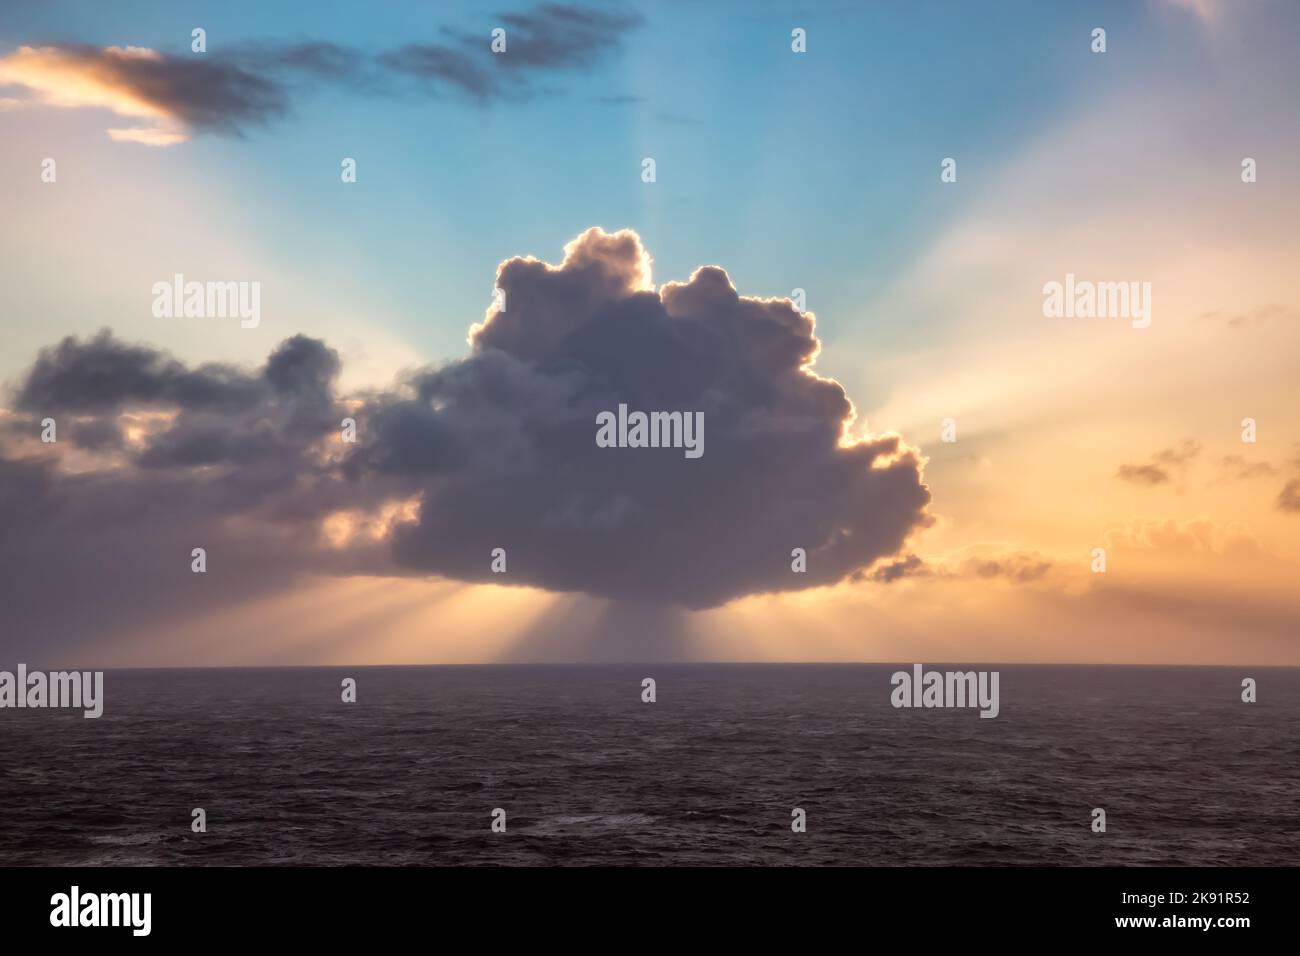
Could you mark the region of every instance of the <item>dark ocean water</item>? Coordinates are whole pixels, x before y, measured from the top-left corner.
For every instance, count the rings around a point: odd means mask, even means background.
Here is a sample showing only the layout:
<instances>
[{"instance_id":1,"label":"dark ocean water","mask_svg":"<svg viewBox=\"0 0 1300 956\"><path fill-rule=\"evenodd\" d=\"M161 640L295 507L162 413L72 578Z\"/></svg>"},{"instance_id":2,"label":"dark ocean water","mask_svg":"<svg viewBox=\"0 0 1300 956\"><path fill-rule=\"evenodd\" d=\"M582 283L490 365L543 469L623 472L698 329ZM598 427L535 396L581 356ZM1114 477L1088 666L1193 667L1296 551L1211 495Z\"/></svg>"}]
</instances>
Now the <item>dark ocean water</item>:
<instances>
[{"instance_id":1,"label":"dark ocean water","mask_svg":"<svg viewBox=\"0 0 1300 956\"><path fill-rule=\"evenodd\" d=\"M973 710L895 710L889 705L890 673L910 665L603 665L130 671L106 672L104 717L86 720L78 712L0 710L0 864L225 864L691 864L933 865L938 864L1300 864L1300 670L1256 668L1118 668L999 666L1001 715L990 721ZM1241 677L1259 681L1259 703L1240 703ZM340 680L357 678L358 703L340 702ZM1106 809L1108 833L1090 832L1091 808ZM643 676L657 679L657 703L640 702ZM208 833L190 832L193 807L207 810ZM791 808L807 811L808 832L791 833ZM507 810L507 833L489 831L494 807Z\"/></svg>"}]
</instances>

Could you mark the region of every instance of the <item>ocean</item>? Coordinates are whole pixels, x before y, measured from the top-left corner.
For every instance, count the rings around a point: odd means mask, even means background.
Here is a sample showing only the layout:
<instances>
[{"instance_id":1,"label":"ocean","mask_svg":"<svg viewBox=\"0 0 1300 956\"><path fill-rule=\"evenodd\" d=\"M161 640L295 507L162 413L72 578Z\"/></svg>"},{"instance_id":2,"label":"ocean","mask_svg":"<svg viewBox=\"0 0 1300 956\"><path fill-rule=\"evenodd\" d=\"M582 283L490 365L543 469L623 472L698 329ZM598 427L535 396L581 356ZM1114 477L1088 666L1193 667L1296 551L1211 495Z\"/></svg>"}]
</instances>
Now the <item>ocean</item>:
<instances>
[{"instance_id":1,"label":"ocean","mask_svg":"<svg viewBox=\"0 0 1300 956\"><path fill-rule=\"evenodd\" d=\"M84 720L80 711L0 710L0 865L1066 865L1294 865L1300 862L1300 669L926 664L927 668L1000 671L1000 713L982 720L977 709L895 709L890 702L892 665L559 665L148 670L107 671L103 717ZM1258 681L1258 703L1241 702L1242 677ZM341 680L356 679L357 703L341 702ZM642 678L656 680L656 702L642 702ZM207 832L191 832L193 809L205 810ZM1106 833L1092 830L1093 808L1105 809ZM806 814L806 833L790 828L795 807ZM491 830L496 808L505 810L505 833Z\"/></svg>"}]
</instances>

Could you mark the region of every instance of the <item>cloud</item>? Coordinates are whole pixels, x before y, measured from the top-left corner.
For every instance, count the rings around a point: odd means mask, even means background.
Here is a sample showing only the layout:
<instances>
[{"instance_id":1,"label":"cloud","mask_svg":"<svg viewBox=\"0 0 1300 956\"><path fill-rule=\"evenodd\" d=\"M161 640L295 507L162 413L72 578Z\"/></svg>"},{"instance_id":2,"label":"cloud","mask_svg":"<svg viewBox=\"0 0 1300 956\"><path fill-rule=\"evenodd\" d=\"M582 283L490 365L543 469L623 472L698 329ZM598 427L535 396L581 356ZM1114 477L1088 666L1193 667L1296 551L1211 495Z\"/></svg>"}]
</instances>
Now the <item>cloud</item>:
<instances>
[{"instance_id":1,"label":"cloud","mask_svg":"<svg viewBox=\"0 0 1300 956\"><path fill-rule=\"evenodd\" d=\"M425 80L443 83L483 101L495 96L500 92L497 78L487 68L486 61L469 52L443 44L427 44L408 45L381 55L380 62L387 68L399 73Z\"/></svg>"},{"instance_id":2,"label":"cloud","mask_svg":"<svg viewBox=\"0 0 1300 956\"><path fill-rule=\"evenodd\" d=\"M1218 557L1238 557L1256 556L1262 553L1260 542L1249 531L1235 523L1220 527L1207 517L1181 521L1170 519L1162 521L1154 520L1134 521L1124 526L1108 529L1104 535L1106 547L1109 551L1158 553L1168 556L1208 555Z\"/></svg>"},{"instance_id":3,"label":"cloud","mask_svg":"<svg viewBox=\"0 0 1300 956\"><path fill-rule=\"evenodd\" d=\"M1181 467L1187 465L1198 456L1201 450L1200 442L1190 439L1186 439L1178 445L1158 452L1152 456L1153 460L1161 464L1176 467Z\"/></svg>"},{"instance_id":4,"label":"cloud","mask_svg":"<svg viewBox=\"0 0 1300 956\"><path fill-rule=\"evenodd\" d=\"M190 365L156 348L122 341L107 331L46 347L11 389L0 419L0 503L9 516L0 550L0 599L16 634L38 642L53 630L84 639L110 626L128 629L283 588L306 575L430 576L576 592L640 604L706 608L749 594L830 584L896 555L912 533L930 523L920 458L895 434L861 434L843 388L811 371L819 347L812 318L785 300L740 297L722 268L703 266L684 282L653 285L650 258L634 233L589 230L568 245L559 266L519 257L501 264L496 278L508 306L472 328L469 354L457 362L413 371L384 393L339 395L340 358L325 342L298 335L281 343L259 369L216 363ZM632 409L704 413L704 455L693 460L674 448L600 448L595 441L597 413L623 404ZM210 574L191 575L188 564L192 547L208 548ZM344 416L357 419L359 443L344 445L338 428ZM491 574L491 550L507 549L508 573ZM56 419L59 441L42 445L39 422ZM791 550L806 549L808 573L791 572Z\"/></svg>"},{"instance_id":5,"label":"cloud","mask_svg":"<svg viewBox=\"0 0 1300 956\"><path fill-rule=\"evenodd\" d=\"M529 13L505 14L501 19L506 23L510 43L501 60L502 65L512 69L565 69L590 66L612 46L616 44L621 35L643 22L640 15L630 10L613 10L553 4L546 4Z\"/></svg>"},{"instance_id":6,"label":"cloud","mask_svg":"<svg viewBox=\"0 0 1300 956\"><path fill-rule=\"evenodd\" d=\"M498 18L508 31L506 53L492 54L487 31L475 36L444 30L449 42L411 44L375 55L326 41L234 44L209 53L170 55L149 48L63 43L21 47L0 59L0 84L26 89L28 100L5 96L0 108L14 108L26 104L62 109L99 108L147 124L107 129L112 140L159 147L185 142L195 131L239 135L288 115L293 97L302 88L326 83L370 95L394 95L398 90L395 78L416 79L451 88L483 102L524 97L533 92L528 77L589 67L617 46L622 36L642 21L635 12L545 4L529 12L505 14Z\"/></svg>"},{"instance_id":7,"label":"cloud","mask_svg":"<svg viewBox=\"0 0 1300 956\"><path fill-rule=\"evenodd\" d=\"M280 74L305 76L315 80L346 81L359 79L365 72L365 56L361 52L331 42L309 41L282 45L262 43L248 43L232 47L229 54L247 69Z\"/></svg>"},{"instance_id":8,"label":"cloud","mask_svg":"<svg viewBox=\"0 0 1300 956\"><path fill-rule=\"evenodd\" d=\"M640 15L630 10L612 10L548 4L526 13L510 13L498 17L506 32L504 52L492 52L487 31L480 35L446 31L447 43L413 43L381 55L379 61L389 70L466 94L481 102L524 97L533 92L528 78L548 73L588 69L617 47L623 36L642 22Z\"/></svg>"},{"instance_id":9,"label":"cloud","mask_svg":"<svg viewBox=\"0 0 1300 956\"><path fill-rule=\"evenodd\" d=\"M1280 491L1276 503L1277 508L1285 512L1294 513L1300 512L1300 477L1289 481Z\"/></svg>"},{"instance_id":10,"label":"cloud","mask_svg":"<svg viewBox=\"0 0 1300 956\"><path fill-rule=\"evenodd\" d=\"M44 351L9 397L10 413L0 416L0 510L5 516L5 533L0 541L0 604L4 609L4 650L45 660L83 642L153 626L179 630L190 616L281 591L306 573L353 573L388 565L384 550L363 542L347 552L321 546L320 528L327 515L354 507L360 494L381 502L387 496L340 477L324 450L344 412L334 394L338 357L321 342L297 336L281 344L259 370L212 364L191 367L155 349L124 343L105 332L86 340L70 338ZM197 546L209 552L209 574L195 576L189 569L190 551ZM57 422L57 443L39 443L40 420L49 417Z\"/></svg>"},{"instance_id":11,"label":"cloud","mask_svg":"<svg viewBox=\"0 0 1300 956\"><path fill-rule=\"evenodd\" d=\"M1013 583L1028 583L1043 579L1053 567L1053 563L1035 554L1017 553L998 559L973 559L962 568L965 573L983 579L1003 579Z\"/></svg>"},{"instance_id":12,"label":"cloud","mask_svg":"<svg viewBox=\"0 0 1300 956\"><path fill-rule=\"evenodd\" d=\"M1234 454L1224 456L1219 460L1225 477L1230 480L1247 480L1255 478L1271 476L1276 473L1276 469L1269 463L1264 461L1250 462L1240 455Z\"/></svg>"},{"instance_id":13,"label":"cloud","mask_svg":"<svg viewBox=\"0 0 1300 956\"><path fill-rule=\"evenodd\" d=\"M1116 473L1116 477L1129 482L1138 484L1155 485L1169 482L1169 476L1164 470L1154 465L1137 465L1125 464L1120 466Z\"/></svg>"},{"instance_id":14,"label":"cloud","mask_svg":"<svg viewBox=\"0 0 1300 956\"><path fill-rule=\"evenodd\" d=\"M1293 475L1280 490L1275 500L1275 505L1278 510L1289 513L1300 513L1300 477L1293 476L1300 473L1300 443L1296 443L1292 451L1295 456L1285 461L1282 467L1292 469Z\"/></svg>"},{"instance_id":15,"label":"cloud","mask_svg":"<svg viewBox=\"0 0 1300 956\"><path fill-rule=\"evenodd\" d=\"M395 555L406 566L467 580L493 580L486 557L495 546L507 549L512 576L545 589L700 608L747 594L833 583L897 551L909 534L929 522L918 456L894 434L844 438L854 412L841 386L810 371L818 349L811 315L797 313L789 301L740 297L722 268L703 266L686 282L652 288L649 257L634 232L607 233L593 228L568 245L559 267L523 257L504 262L496 276L507 306L472 329L470 358L411 378L408 397L388 396L364 409L370 439L357 453L367 470L405 477L424 495L418 523L395 529ZM697 460L653 449L601 449L594 444L596 415L624 404L630 409L702 412L706 453ZM808 551L808 573L791 573L790 551L797 546Z\"/></svg>"},{"instance_id":16,"label":"cloud","mask_svg":"<svg viewBox=\"0 0 1300 956\"><path fill-rule=\"evenodd\" d=\"M964 549L965 555L950 556L928 561L915 554L908 554L901 558L882 562L868 572L858 572L853 575L854 581L869 580L879 583L889 583L906 578L929 578L947 581L969 580L986 581L999 580L1011 584L1029 584L1044 580L1056 565L1052 560L1032 551L1008 551L975 544Z\"/></svg>"},{"instance_id":17,"label":"cloud","mask_svg":"<svg viewBox=\"0 0 1300 956\"><path fill-rule=\"evenodd\" d=\"M153 121L153 126L117 131L116 139L160 145L170 136L173 142L183 141L191 128L231 133L281 115L287 111L287 98L279 83L215 56L169 57L148 48L66 44L37 47L23 46L0 60L0 82L28 88L42 105L60 108L106 108L118 116Z\"/></svg>"},{"instance_id":18,"label":"cloud","mask_svg":"<svg viewBox=\"0 0 1300 956\"><path fill-rule=\"evenodd\" d=\"M233 411L264 403L270 388L263 376L255 376L231 366L210 364L191 369L159 350L120 342L106 330L87 342L71 337L41 352L17 391L14 406L17 410L46 413L89 413L114 412L126 406L161 406L185 409L218 409Z\"/></svg>"},{"instance_id":19,"label":"cloud","mask_svg":"<svg viewBox=\"0 0 1300 956\"><path fill-rule=\"evenodd\" d=\"M879 583L891 583L906 577L925 576L932 573L926 566L923 560L915 554L909 554L901 558L881 563L868 574L858 572L854 580L860 580L865 577Z\"/></svg>"},{"instance_id":20,"label":"cloud","mask_svg":"<svg viewBox=\"0 0 1300 956\"><path fill-rule=\"evenodd\" d=\"M1201 450L1200 443L1190 439L1186 439L1178 445L1155 453L1148 464L1124 464L1119 467L1115 477L1134 484L1151 485L1165 484L1172 480L1171 471L1182 472L1199 454Z\"/></svg>"}]
</instances>

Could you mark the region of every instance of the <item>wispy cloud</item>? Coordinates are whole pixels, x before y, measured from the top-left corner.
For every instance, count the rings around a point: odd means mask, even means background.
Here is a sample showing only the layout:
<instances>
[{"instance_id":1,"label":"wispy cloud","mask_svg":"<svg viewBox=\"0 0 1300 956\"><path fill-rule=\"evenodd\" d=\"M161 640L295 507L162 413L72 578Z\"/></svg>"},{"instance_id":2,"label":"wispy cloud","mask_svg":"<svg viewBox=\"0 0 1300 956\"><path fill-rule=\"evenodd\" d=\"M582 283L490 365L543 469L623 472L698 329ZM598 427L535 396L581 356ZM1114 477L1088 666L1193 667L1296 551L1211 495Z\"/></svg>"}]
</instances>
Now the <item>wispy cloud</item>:
<instances>
[{"instance_id":1,"label":"wispy cloud","mask_svg":"<svg viewBox=\"0 0 1300 956\"><path fill-rule=\"evenodd\" d=\"M1250 462L1244 456L1234 454L1224 456L1219 460L1225 477L1230 480L1246 480L1270 476L1276 473L1276 469L1269 463L1265 461Z\"/></svg>"},{"instance_id":2,"label":"wispy cloud","mask_svg":"<svg viewBox=\"0 0 1300 956\"><path fill-rule=\"evenodd\" d=\"M964 580L991 581L996 580L1011 584L1029 584L1045 580L1056 564L1053 560L1035 551L1013 550L976 545L963 549L961 553L928 560L913 553L879 563L869 571L856 572L851 579L856 582L866 580L888 584L902 579L932 578L955 582Z\"/></svg>"},{"instance_id":3,"label":"wispy cloud","mask_svg":"<svg viewBox=\"0 0 1300 956\"><path fill-rule=\"evenodd\" d=\"M1116 478L1135 484L1156 485L1169 483L1176 475L1180 475L1199 454L1201 450L1201 443L1188 439L1176 446L1159 451L1152 455L1150 463L1140 464L1121 464L1116 473Z\"/></svg>"},{"instance_id":4,"label":"wispy cloud","mask_svg":"<svg viewBox=\"0 0 1300 956\"><path fill-rule=\"evenodd\" d=\"M496 20L507 28L506 51L493 54L488 30L475 36L443 30L446 42L416 43L374 54L329 42L313 41L290 44L250 43L232 46L220 53L170 55L144 47L60 43L22 46L0 59L0 85L19 88L27 98L0 97L0 109L25 105L64 109L95 108L148 124L107 129L113 140L165 147L188 140L195 131L241 136L246 130L285 117L302 85L328 83L358 93L394 95L415 80L418 91L435 92L448 89L484 103L524 99L534 93L531 78L545 73L585 69L616 48L624 35L642 21L637 13L544 4L531 12L500 15Z\"/></svg>"},{"instance_id":5,"label":"wispy cloud","mask_svg":"<svg viewBox=\"0 0 1300 956\"><path fill-rule=\"evenodd\" d=\"M1201 320L1223 323L1235 328L1257 325L1268 322L1282 320L1293 321L1297 314L1296 309L1277 303L1272 303L1243 311L1210 310L1201 314Z\"/></svg>"},{"instance_id":6,"label":"wispy cloud","mask_svg":"<svg viewBox=\"0 0 1300 956\"><path fill-rule=\"evenodd\" d=\"M622 34L641 23L641 15L629 10L622 11L547 4L530 13L508 14L501 18L515 34L514 49L500 61L508 68L526 70L549 69L564 69L589 66L618 42Z\"/></svg>"},{"instance_id":7,"label":"wispy cloud","mask_svg":"<svg viewBox=\"0 0 1300 956\"><path fill-rule=\"evenodd\" d=\"M595 9L549 4L527 13L504 14L498 18L506 32L504 52L495 53L491 51L488 34L474 35L446 30L447 43L415 43L381 55L380 62L390 70L471 96L481 102L528 97L533 92L529 77L545 73L586 69L617 48L625 34L642 23L640 15L632 11Z\"/></svg>"}]
</instances>

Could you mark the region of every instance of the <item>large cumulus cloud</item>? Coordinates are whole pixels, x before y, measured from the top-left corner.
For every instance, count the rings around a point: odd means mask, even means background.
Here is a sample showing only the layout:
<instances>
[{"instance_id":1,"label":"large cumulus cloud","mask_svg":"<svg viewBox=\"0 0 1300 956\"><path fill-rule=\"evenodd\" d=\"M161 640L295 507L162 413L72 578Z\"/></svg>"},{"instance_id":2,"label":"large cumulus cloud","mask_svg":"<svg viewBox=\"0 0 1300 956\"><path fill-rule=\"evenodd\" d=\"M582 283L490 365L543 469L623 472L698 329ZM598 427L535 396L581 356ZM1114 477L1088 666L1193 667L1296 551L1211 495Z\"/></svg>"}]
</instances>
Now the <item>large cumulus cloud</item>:
<instances>
[{"instance_id":1,"label":"large cumulus cloud","mask_svg":"<svg viewBox=\"0 0 1300 956\"><path fill-rule=\"evenodd\" d=\"M810 370L819 348L811 315L798 313L789 301L740 297L721 268L702 267L686 282L653 287L649 257L634 233L591 229L568 245L560 266L518 257L502 264L496 277L507 307L472 327L467 357L410 373L386 392L352 396L337 393L340 358L327 344L301 335L285 340L257 370L219 364L188 365L157 349L123 342L108 332L47 347L10 390L0 419L0 501L6 533L0 545L0 591L14 628L89 627L97 621L166 614L277 587L305 572L426 575L532 586L636 602L704 608L748 594L832 583L898 554L909 534L929 521L920 460L897 436L852 434L853 407L841 387ZM673 448L599 448L595 416L621 404L634 410L702 412L705 454L693 460ZM196 584L187 556L192 546L207 546L220 588ZM326 537L322 526L342 515L345 532L399 506L400 518L367 524L371 534ZM37 438L43 417L57 420L59 442L42 446ZM343 444L338 427L345 416L357 420L358 443ZM490 552L506 548L508 574L491 574ZM807 551L807 574L791 572L793 548Z\"/></svg>"},{"instance_id":2,"label":"large cumulus cloud","mask_svg":"<svg viewBox=\"0 0 1300 956\"><path fill-rule=\"evenodd\" d=\"M506 306L472 330L469 358L416 376L406 397L386 397L367 408L368 439L358 454L364 468L411 478L424 495L417 523L396 529L393 551L403 565L471 580L492 580L486 556L494 546L507 549L510 577L551 589L707 608L749 593L829 584L896 551L925 518L928 497L916 455L892 434L844 441L853 407L841 387L809 370L818 350L812 316L798 313L789 301L740 297L721 268L702 267L687 281L652 290L649 258L634 233L590 230L570 244L558 268L533 259L510 259L497 273ZM706 453L694 461L671 449L601 449L595 445L596 415L624 404L630 409L704 413ZM809 554L806 574L791 572L791 551L800 546Z\"/></svg>"}]
</instances>

